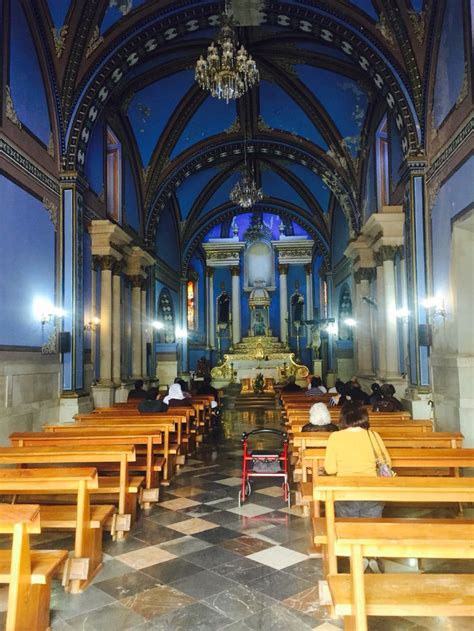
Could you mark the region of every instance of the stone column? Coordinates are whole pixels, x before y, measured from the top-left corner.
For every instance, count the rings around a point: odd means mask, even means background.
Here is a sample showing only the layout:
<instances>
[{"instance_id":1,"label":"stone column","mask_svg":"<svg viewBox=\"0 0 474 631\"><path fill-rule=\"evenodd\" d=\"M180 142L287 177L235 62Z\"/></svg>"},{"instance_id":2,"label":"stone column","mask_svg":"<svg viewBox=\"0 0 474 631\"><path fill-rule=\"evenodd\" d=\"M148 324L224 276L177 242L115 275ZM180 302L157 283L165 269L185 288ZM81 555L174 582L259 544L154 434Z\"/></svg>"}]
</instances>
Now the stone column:
<instances>
[{"instance_id":1,"label":"stone column","mask_svg":"<svg viewBox=\"0 0 474 631\"><path fill-rule=\"evenodd\" d=\"M148 377L147 354L147 331L148 327L147 322L148 322L147 313L147 291L144 283L141 290L141 327L142 349L142 369L141 373L143 377Z\"/></svg>"},{"instance_id":2,"label":"stone column","mask_svg":"<svg viewBox=\"0 0 474 631\"><path fill-rule=\"evenodd\" d=\"M288 301L287 278L288 270L289 266L286 264L279 264L278 268L279 274L279 282L280 292L279 296L280 300L280 341L285 344L288 339Z\"/></svg>"},{"instance_id":3,"label":"stone column","mask_svg":"<svg viewBox=\"0 0 474 631\"><path fill-rule=\"evenodd\" d=\"M384 295L385 340L386 358L386 377L390 379L400 377L398 357L398 328L396 314L396 297L395 282L394 259L397 250L397 246L382 246L379 251L382 255L383 261Z\"/></svg>"},{"instance_id":4,"label":"stone column","mask_svg":"<svg viewBox=\"0 0 474 631\"><path fill-rule=\"evenodd\" d=\"M101 285L100 308L100 381L101 385L112 385L112 270L115 260L112 256L105 256L101 258Z\"/></svg>"},{"instance_id":5,"label":"stone column","mask_svg":"<svg viewBox=\"0 0 474 631\"><path fill-rule=\"evenodd\" d=\"M142 375L142 350L141 327L142 310L141 303L141 288L143 280L142 276L137 275L130 278L132 284L131 327L132 359L132 375L133 379L139 379Z\"/></svg>"},{"instance_id":6,"label":"stone column","mask_svg":"<svg viewBox=\"0 0 474 631\"><path fill-rule=\"evenodd\" d=\"M378 371L378 376L385 377L387 372L386 357L386 340L385 317L384 281L383 258L381 252L375 252L374 257L376 268L376 291L377 311L375 339L377 339Z\"/></svg>"},{"instance_id":7,"label":"stone column","mask_svg":"<svg viewBox=\"0 0 474 631\"><path fill-rule=\"evenodd\" d=\"M404 255L404 247L400 246L401 257L400 260L401 295L400 305L403 307L407 305L408 301L406 271L406 267ZM402 342L401 347L403 350L403 364L404 372L408 372L408 318L404 318L402 326Z\"/></svg>"},{"instance_id":8,"label":"stone column","mask_svg":"<svg viewBox=\"0 0 474 631\"><path fill-rule=\"evenodd\" d=\"M210 349L215 349L215 313L214 315L215 307L214 294L213 281L214 271L212 268L206 267L207 289L207 298L208 302L207 307L207 315L208 345Z\"/></svg>"},{"instance_id":9,"label":"stone column","mask_svg":"<svg viewBox=\"0 0 474 631\"><path fill-rule=\"evenodd\" d=\"M240 342L241 336L241 320L240 318L241 314L240 291L240 266L235 266L231 267L232 283L232 340L234 346Z\"/></svg>"},{"instance_id":10,"label":"stone column","mask_svg":"<svg viewBox=\"0 0 474 631\"><path fill-rule=\"evenodd\" d=\"M358 374L364 376L373 374L372 345L370 304L362 298L366 297L370 297L370 282L373 275L373 268L359 268L354 274L356 283L357 307L357 320L358 324L356 328L357 342Z\"/></svg>"},{"instance_id":11,"label":"stone column","mask_svg":"<svg viewBox=\"0 0 474 631\"><path fill-rule=\"evenodd\" d=\"M310 263L305 265L306 281L306 320L313 320L313 283L312 264ZM307 347L310 348L312 340L312 327L307 325L306 329L307 343Z\"/></svg>"},{"instance_id":12,"label":"stone column","mask_svg":"<svg viewBox=\"0 0 474 631\"><path fill-rule=\"evenodd\" d=\"M188 370L188 340L187 333L188 329L187 324L187 284L188 280L186 276L180 279L180 310L179 325L182 331L187 334L176 341L181 348L181 372L185 374Z\"/></svg>"},{"instance_id":13,"label":"stone column","mask_svg":"<svg viewBox=\"0 0 474 631\"><path fill-rule=\"evenodd\" d=\"M122 266L121 262L116 262L112 269L112 357L112 381L118 385L121 383L121 278Z\"/></svg>"},{"instance_id":14,"label":"stone column","mask_svg":"<svg viewBox=\"0 0 474 631\"><path fill-rule=\"evenodd\" d=\"M92 256L91 285L91 306L90 321L94 323L94 318L97 317L97 271L100 267L99 260L97 256ZM98 368L96 364L97 344L97 337L98 327L93 324L90 332L91 340L91 362L93 367L92 378L94 382L97 378Z\"/></svg>"}]
</instances>

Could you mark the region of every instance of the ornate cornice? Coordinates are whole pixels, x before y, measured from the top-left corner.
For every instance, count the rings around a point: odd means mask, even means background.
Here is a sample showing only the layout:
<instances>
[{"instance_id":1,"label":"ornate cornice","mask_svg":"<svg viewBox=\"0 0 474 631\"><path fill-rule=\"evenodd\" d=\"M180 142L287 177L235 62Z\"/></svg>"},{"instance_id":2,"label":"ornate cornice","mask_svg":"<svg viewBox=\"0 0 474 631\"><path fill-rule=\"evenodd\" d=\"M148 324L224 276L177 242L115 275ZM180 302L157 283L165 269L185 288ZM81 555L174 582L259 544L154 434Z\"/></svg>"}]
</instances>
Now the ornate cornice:
<instances>
[{"instance_id":1,"label":"ornate cornice","mask_svg":"<svg viewBox=\"0 0 474 631\"><path fill-rule=\"evenodd\" d=\"M0 155L4 156L9 162L22 171L26 173L43 186L59 196L59 185L58 180L45 171L34 162L6 137L0 134Z\"/></svg>"},{"instance_id":2,"label":"ornate cornice","mask_svg":"<svg viewBox=\"0 0 474 631\"><path fill-rule=\"evenodd\" d=\"M468 144L474 132L474 116L471 116L465 124L454 137L445 149L434 158L426 174L428 183L445 165L456 151L467 142Z\"/></svg>"}]
</instances>

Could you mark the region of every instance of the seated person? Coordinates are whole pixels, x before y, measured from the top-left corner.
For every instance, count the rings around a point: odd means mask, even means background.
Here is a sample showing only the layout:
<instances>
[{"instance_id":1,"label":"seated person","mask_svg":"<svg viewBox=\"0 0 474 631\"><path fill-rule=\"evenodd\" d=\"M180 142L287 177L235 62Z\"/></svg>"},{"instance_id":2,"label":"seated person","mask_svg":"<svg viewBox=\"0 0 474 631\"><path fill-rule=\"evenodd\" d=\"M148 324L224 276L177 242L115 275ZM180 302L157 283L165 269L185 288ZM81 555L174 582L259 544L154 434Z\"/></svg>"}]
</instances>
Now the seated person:
<instances>
[{"instance_id":1,"label":"seated person","mask_svg":"<svg viewBox=\"0 0 474 631\"><path fill-rule=\"evenodd\" d=\"M147 393L146 399L140 401L138 405L138 409L140 413L155 413L166 412L168 409L168 405L164 403L162 399L162 395L158 393L158 388L151 388Z\"/></svg>"},{"instance_id":2,"label":"seated person","mask_svg":"<svg viewBox=\"0 0 474 631\"><path fill-rule=\"evenodd\" d=\"M322 392L324 394L328 392L327 388L326 387L323 383L321 377L316 375L317 376L315 376L318 381L318 387Z\"/></svg>"},{"instance_id":3,"label":"seated person","mask_svg":"<svg viewBox=\"0 0 474 631\"><path fill-rule=\"evenodd\" d=\"M304 393L305 396L318 396L323 394L323 391L320 386L322 385L322 380L318 377L312 377L311 381L308 388Z\"/></svg>"},{"instance_id":4,"label":"seated person","mask_svg":"<svg viewBox=\"0 0 474 631\"><path fill-rule=\"evenodd\" d=\"M345 384L341 380L337 380L335 386L337 394L330 399L329 404L331 406L342 406L346 402L351 400L351 398L347 392Z\"/></svg>"},{"instance_id":5,"label":"seated person","mask_svg":"<svg viewBox=\"0 0 474 631\"><path fill-rule=\"evenodd\" d=\"M297 384L296 383L296 377L293 375L289 375L288 378L287 383L282 389L283 392L298 392L302 390L302 388Z\"/></svg>"},{"instance_id":6,"label":"seated person","mask_svg":"<svg viewBox=\"0 0 474 631\"><path fill-rule=\"evenodd\" d=\"M181 387L182 392L185 398L192 398L192 396L190 392L189 391L187 382L182 379L178 377L176 377L174 381L175 384L179 384Z\"/></svg>"},{"instance_id":7,"label":"seated person","mask_svg":"<svg viewBox=\"0 0 474 631\"><path fill-rule=\"evenodd\" d=\"M144 399L147 397L147 393L143 388L144 384L143 380L137 380L134 385L134 389L131 390L128 395L127 401L133 400L136 399Z\"/></svg>"},{"instance_id":8,"label":"seated person","mask_svg":"<svg viewBox=\"0 0 474 631\"><path fill-rule=\"evenodd\" d=\"M375 382L375 383L371 384L371 388L372 394L368 395L370 396L370 404L373 405L382 399L381 388L379 384Z\"/></svg>"},{"instance_id":9,"label":"seated person","mask_svg":"<svg viewBox=\"0 0 474 631\"><path fill-rule=\"evenodd\" d=\"M208 395L213 395L216 401L218 397L218 390L211 385L211 376L206 376L199 386L197 390L197 394Z\"/></svg>"},{"instance_id":10,"label":"seated person","mask_svg":"<svg viewBox=\"0 0 474 631\"><path fill-rule=\"evenodd\" d=\"M331 422L329 410L323 402L317 402L310 408L309 417L309 422L302 427L301 431L305 432L310 431L330 432L337 431L339 429L337 425Z\"/></svg>"},{"instance_id":11,"label":"seated person","mask_svg":"<svg viewBox=\"0 0 474 631\"><path fill-rule=\"evenodd\" d=\"M381 396L381 400L374 403L373 407L373 411L385 411L387 412L404 411L404 408L401 402L394 396L395 392L395 387L391 384L386 383L381 386L380 390Z\"/></svg>"},{"instance_id":12,"label":"seated person","mask_svg":"<svg viewBox=\"0 0 474 631\"><path fill-rule=\"evenodd\" d=\"M363 405L370 405L370 399L368 395L362 390L360 384L354 377L353 380L346 382L345 386L347 394L350 396L351 400L355 401L359 401L363 403Z\"/></svg>"},{"instance_id":13,"label":"seated person","mask_svg":"<svg viewBox=\"0 0 474 631\"><path fill-rule=\"evenodd\" d=\"M164 403L171 407L192 407L192 402L190 397L186 397L182 391L181 385L179 383L175 383L170 386L168 395L163 399Z\"/></svg>"}]
</instances>

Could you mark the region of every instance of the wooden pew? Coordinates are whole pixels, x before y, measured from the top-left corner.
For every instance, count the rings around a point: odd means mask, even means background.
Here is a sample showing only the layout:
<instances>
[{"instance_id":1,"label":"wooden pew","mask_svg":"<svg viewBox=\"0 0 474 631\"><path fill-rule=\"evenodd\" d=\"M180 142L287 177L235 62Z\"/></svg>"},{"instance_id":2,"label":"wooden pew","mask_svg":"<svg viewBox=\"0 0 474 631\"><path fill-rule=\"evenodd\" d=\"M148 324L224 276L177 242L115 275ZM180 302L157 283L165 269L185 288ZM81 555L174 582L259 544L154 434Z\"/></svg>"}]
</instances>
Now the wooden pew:
<instances>
[{"instance_id":1,"label":"wooden pew","mask_svg":"<svg viewBox=\"0 0 474 631\"><path fill-rule=\"evenodd\" d=\"M156 458L162 449L161 444L167 454L169 442L167 436L169 432L165 432L155 426L144 426L126 422L122 424L108 423L90 424L83 424L47 425L43 426L44 432L32 433L16 433L12 436L17 440L21 439L23 445L28 445L34 440L34 444L41 444L41 440L50 441L46 444L54 444L52 435L63 444L67 436L73 437L74 443L80 445L100 445L104 444L133 445L137 451L137 457L142 455L146 458L143 466L143 459L139 457L137 463L133 465L133 471L145 471L145 488L143 502L158 502L159 471L163 471L166 476L166 458Z\"/></svg>"},{"instance_id":2,"label":"wooden pew","mask_svg":"<svg viewBox=\"0 0 474 631\"><path fill-rule=\"evenodd\" d=\"M321 534L321 539L315 537L314 544L325 543L326 558L328 574L337 574L337 559L335 549L335 501L365 501L426 503L427 502L448 503L472 502L474 498L474 486L470 478L397 477L393 478L369 477L351 477L323 476L317 478L317 484L313 484L313 501L325 502L325 527Z\"/></svg>"},{"instance_id":3,"label":"wooden pew","mask_svg":"<svg viewBox=\"0 0 474 631\"><path fill-rule=\"evenodd\" d=\"M370 520L342 520L335 523L335 555L350 557L350 574L329 574L328 581L336 614L344 615L344 630L367 631L367 616L474 616L474 578L472 574L392 574L374 575L364 574L363 557L427 558L446 559L474 559L474 521L442 520L423 520L423 524L416 520Z\"/></svg>"},{"instance_id":4,"label":"wooden pew","mask_svg":"<svg viewBox=\"0 0 474 631\"><path fill-rule=\"evenodd\" d=\"M60 494L75 493L77 497L76 506L43 505L41 509L42 527L75 531L74 556L66 561L63 582L66 590L75 593L83 591L101 568L102 564L102 531L105 523L114 511L114 507L106 505L90 506L90 490L98 488L98 476L95 468L41 469L0 469L0 494L23 495Z\"/></svg>"},{"instance_id":5,"label":"wooden pew","mask_svg":"<svg viewBox=\"0 0 474 631\"><path fill-rule=\"evenodd\" d=\"M392 462L392 468L400 475L433 475L433 469L438 475L459 476L459 469L463 467L474 467L474 449L459 448L461 449L427 449L388 447L388 451ZM311 471L314 479L318 474L319 469L324 466L325 448L305 449L301 454L302 482L307 482L307 471Z\"/></svg>"},{"instance_id":6,"label":"wooden pew","mask_svg":"<svg viewBox=\"0 0 474 631\"><path fill-rule=\"evenodd\" d=\"M53 445L26 447L0 447L0 466L17 465L24 468L31 466L59 465L92 466L96 467L100 473L108 465L113 465L118 471L118 513L113 514L111 530L113 536L119 540L123 539L126 532L130 530L131 522L135 509L130 512L130 505L136 503L137 493L130 494L130 488L133 484L129 474L129 465L136 461L135 447L131 445L67 445L58 446ZM111 480L107 478L106 483L110 484ZM101 478L99 478L99 488L101 483Z\"/></svg>"},{"instance_id":7,"label":"wooden pew","mask_svg":"<svg viewBox=\"0 0 474 631\"><path fill-rule=\"evenodd\" d=\"M143 437L148 436L146 451L146 464L140 459L135 468L136 471L145 471L146 476L145 489L157 488L159 471L163 473L161 484L168 485L173 471L173 461L179 453L179 444L171 442L170 436L175 429L175 423L166 423L142 419L126 418L116 419L102 418L85 419L72 423L61 425L43 425L44 433L62 434L66 433L84 436L109 435L114 436L112 443L121 436L123 441L134 435L138 440L140 436L140 442L135 441L134 443L138 451L144 448ZM163 456L158 468L156 465L156 459L153 454ZM158 497L151 497L148 501L158 501ZM157 440L149 438L153 435L157 435Z\"/></svg>"},{"instance_id":8,"label":"wooden pew","mask_svg":"<svg viewBox=\"0 0 474 631\"><path fill-rule=\"evenodd\" d=\"M418 421L390 419L370 419L370 427L376 431L387 431L390 429L403 431L405 435L431 433L433 432L433 426L431 420L422 420ZM291 422L288 426L288 430L292 433L301 431L301 429L309 420L303 421Z\"/></svg>"},{"instance_id":9,"label":"wooden pew","mask_svg":"<svg viewBox=\"0 0 474 631\"><path fill-rule=\"evenodd\" d=\"M51 581L53 576L65 562L69 553L64 550L31 551L28 535L41 533L40 518L40 507L36 505L16 505L0 504L0 533L13 535L11 550L0 550L0 583L9 585L6 624L5 631L45 631L49 628Z\"/></svg>"}]
</instances>

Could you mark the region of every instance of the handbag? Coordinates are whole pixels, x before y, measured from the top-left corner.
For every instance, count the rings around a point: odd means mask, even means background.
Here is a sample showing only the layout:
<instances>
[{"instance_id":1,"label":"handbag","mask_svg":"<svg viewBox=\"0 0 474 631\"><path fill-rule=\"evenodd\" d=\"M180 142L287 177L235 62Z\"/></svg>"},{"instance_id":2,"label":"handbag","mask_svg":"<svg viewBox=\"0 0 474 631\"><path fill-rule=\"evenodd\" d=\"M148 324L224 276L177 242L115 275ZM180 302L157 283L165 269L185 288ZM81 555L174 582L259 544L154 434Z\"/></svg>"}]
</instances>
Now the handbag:
<instances>
[{"instance_id":1,"label":"handbag","mask_svg":"<svg viewBox=\"0 0 474 631\"><path fill-rule=\"evenodd\" d=\"M260 458L252 458L253 465L252 470L257 473L276 473L280 472L280 463L279 458L277 455L276 457Z\"/></svg>"},{"instance_id":2,"label":"handbag","mask_svg":"<svg viewBox=\"0 0 474 631\"><path fill-rule=\"evenodd\" d=\"M389 478L394 477L397 475L392 469L386 460L384 456L377 437L378 436L374 435L378 448L378 452L374 447L371 436L372 433L367 429L369 438L373 451L375 457L376 465L376 471L378 477L385 477Z\"/></svg>"}]
</instances>

